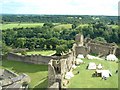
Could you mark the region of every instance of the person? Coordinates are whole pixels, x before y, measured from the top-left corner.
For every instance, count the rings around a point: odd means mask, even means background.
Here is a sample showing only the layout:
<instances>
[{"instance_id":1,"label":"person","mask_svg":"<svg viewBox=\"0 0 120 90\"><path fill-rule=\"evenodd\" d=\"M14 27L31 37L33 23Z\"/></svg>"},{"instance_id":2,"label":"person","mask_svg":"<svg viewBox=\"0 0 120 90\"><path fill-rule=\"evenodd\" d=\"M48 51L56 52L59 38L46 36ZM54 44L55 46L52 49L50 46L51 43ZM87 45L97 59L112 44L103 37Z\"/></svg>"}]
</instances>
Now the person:
<instances>
[{"instance_id":1,"label":"person","mask_svg":"<svg viewBox=\"0 0 120 90\"><path fill-rule=\"evenodd\" d=\"M116 70L116 75L118 72L118 70Z\"/></svg>"},{"instance_id":2,"label":"person","mask_svg":"<svg viewBox=\"0 0 120 90\"><path fill-rule=\"evenodd\" d=\"M107 80L107 77L103 76L102 79Z\"/></svg>"},{"instance_id":3,"label":"person","mask_svg":"<svg viewBox=\"0 0 120 90\"><path fill-rule=\"evenodd\" d=\"M81 73L79 72L78 70L77 74Z\"/></svg>"},{"instance_id":4,"label":"person","mask_svg":"<svg viewBox=\"0 0 120 90\"><path fill-rule=\"evenodd\" d=\"M80 73L80 71L77 71L76 75Z\"/></svg>"}]
</instances>

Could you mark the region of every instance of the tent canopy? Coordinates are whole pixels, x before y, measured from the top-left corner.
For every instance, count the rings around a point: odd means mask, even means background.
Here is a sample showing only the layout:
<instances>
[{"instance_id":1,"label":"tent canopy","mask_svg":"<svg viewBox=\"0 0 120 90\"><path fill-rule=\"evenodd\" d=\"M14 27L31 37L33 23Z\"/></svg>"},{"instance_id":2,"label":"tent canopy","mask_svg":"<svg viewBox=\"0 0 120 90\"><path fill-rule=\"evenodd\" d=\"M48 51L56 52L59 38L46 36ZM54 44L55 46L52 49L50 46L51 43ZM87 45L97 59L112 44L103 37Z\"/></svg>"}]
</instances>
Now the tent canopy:
<instances>
[{"instance_id":1,"label":"tent canopy","mask_svg":"<svg viewBox=\"0 0 120 90\"><path fill-rule=\"evenodd\" d=\"M108 70L96 70L96 72L101 74L102 77L107 77L112 76L111 72Z\"/></svg>"},{"instance_id":2,"label":"tent canopy","mask_svg":"<svg viewBox=\"0 0 120 90\"><path fill-rule=\"evenodd\" d=\"M88 69L96 69L96 64L94 62L90 62L88 66Z\"/></svg>"},{"instance_id":3,"label":"tent canopy","mask_svg":"<svg viewBox=\"0 0 120 90\"><path fill-rule=\"evenodd\" d=\"M118 59L114 54L110 54L105 58L109 61L118 61Z\"/></svg>"},{"instance_id":4,"label":"tent canopy","mask_svg":"<svg viewBox=\"0 0 120 90\"><path fill-rule=\"evenodd\" d=\"M79 58L81 58L79 59L84 58L83 54L80 54L76 57Z\"/></svg>"},{"instance_id":5,"label":"tent canopy","mask_svg":"<svg viewBox=\"0 0 120 90\"><path fill-rule=\"evenodd\" d=\"M72 72L67 72L65 76L66 79L69 79L75 76L74 75Z\"/></svg>"}]
</instances>

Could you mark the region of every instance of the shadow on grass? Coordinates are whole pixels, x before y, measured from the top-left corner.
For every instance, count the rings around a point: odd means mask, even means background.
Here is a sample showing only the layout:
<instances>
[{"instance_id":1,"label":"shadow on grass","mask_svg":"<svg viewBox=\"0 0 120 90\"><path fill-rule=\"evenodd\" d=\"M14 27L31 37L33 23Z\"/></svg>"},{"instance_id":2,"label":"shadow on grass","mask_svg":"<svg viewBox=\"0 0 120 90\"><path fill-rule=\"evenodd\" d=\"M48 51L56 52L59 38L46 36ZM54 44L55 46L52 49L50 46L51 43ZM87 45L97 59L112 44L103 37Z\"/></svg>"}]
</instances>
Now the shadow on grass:
<instances>
[{"instance_id":1,"label":"shadow on grass","mask_svg":"<svg viewBox=\"0 0 120 90\"><path fill-rule=\"evenodd\" d=\"M42 65L30 64L22 62L14 61L7 60L3 60L2 62L2 66L6 68L8 68L14 70L16 72L23 73L27 73L25 72L29 73L33 73L41 71L48 71L48 66L46 65Z\"/></svg>"},{"instance_id":2,"label":"shadow on grass","mask_svg":"<svg viewBox=\"0 0 120 90\"><path fill-rule=\"evenodd\" d=\"M33 90L46 90L48 85L48 80L46 79L38 85L33 88Z\"/></svg>"}]
</instances>

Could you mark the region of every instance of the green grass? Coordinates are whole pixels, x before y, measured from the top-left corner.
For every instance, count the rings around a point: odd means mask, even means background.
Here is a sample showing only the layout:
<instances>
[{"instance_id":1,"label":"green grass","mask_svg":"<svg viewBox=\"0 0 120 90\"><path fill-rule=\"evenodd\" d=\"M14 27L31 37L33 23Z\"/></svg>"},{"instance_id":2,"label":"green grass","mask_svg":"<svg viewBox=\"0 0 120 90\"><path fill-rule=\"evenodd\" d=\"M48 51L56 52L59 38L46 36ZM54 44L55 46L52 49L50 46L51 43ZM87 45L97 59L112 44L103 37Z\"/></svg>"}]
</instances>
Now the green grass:
<instances>
[{"instance_id":1,"label":"green grass","mask_svg":"<svg viewBox=\"0 0 120 90\"><path fill-rule=\"evenodd\" d=\"M81 24L76 28L81 27L82 28L86 26L89 26L89 24Z\"/></svg>"},{"instance_id":2,"label":"green grass","mask_svg":"<svg viewBox=\"0 0 120 90\"><path fill-rule=\"evenodd\" d=\"M47 80L48 72L48 66L46 65L41 65L29 64L21 62L14 61L4 60L3 60L2 64L2 68L6 68L13 71L18 74L24 73L30 76L31 80L30 85L31 88L47 88L47 82L48 78Z\"/></svg>"},{"instance_id":3,"label":"green grass","mask_svg":"<svg viewBox=\"0 0 120 90\"><path fill-rule=\"evenodd\" d=\"M59 30L72 28L72 26L71 25L73 24L71 24L61 24L57 25L53 28Z\"/></svg>"},{"instance_id":4,"label":"green grass","mask_svg":"<svg viewBox=\"0 0 120 90\"><path fill-rule=\"evenodd\" d=\"M108 25L108 26L113 28L114 29L118 28L120 26L116 25Z\"/></svg>"},{"instance_id":5,"label":"green grass","mask_svg":"<svg viewBox=\"0 0 120 90\"><path fill-rule=\"evenodd\" d=\"M81 74L75 75L71 80L70 78L70 83L68 84L68 88L118 88L118 74L115 74L115 72L118 68L118 63L109 61L99 60L88 60L84 59L85 63L86 64L83 64L77 67L73 72L75 74L79 69L80 73ZM112 72L112 77L110 77L106 80L102 80L101 77L92 77L92 73L93 74L95 70L87 70L86 68L89 62L95 62L97 64L101 63L104 67L102 68L105 69L110 70L111 74Z\"/></svg>"},{"instance_id":6,"label":"green grass","mask_svg":"<svg viewBox=\"0 0 120 90\"><path fill-rule=\"evenodd\" d=\"M32 27L43 26L44 23L21 23L19 26L19 23L11 23L7 24L0 24L0 27L2 27L2 30L10 29L15 28L19 28L24 27L22 28L30 27L28 28ZM59 30L72 28L72 24L64 24L54 23L56 26L53 28ZM114 28L118 28L118 25L107 25L110 27ZM77 27L81 27L88 26L88 24L81 24Z\"/></svg>"},{"instance_id":7,"label":"green grass","mask_svg":"<svg viewBox=\"0 0 120 90\"><path fill-rule=\"evenodd\" d=\"M44 56L50 56L56 53L56 51L52 50L44 50L46 51L42 50L44 51L28 51L27 50L26 55L31 55L34 54L32 55L38 54L36 55L40 54ZM16 53L20 55L22 54L18 53Z\"/></svg>"},{"instance_id":8,"label":"green grass","mask_svg":"<svg viewBox=\"0 0 120 90\"><path fill-rule=\"evenodd\" d=\"M56 51L51 50L48 50L44 51L29 51L28 50L27 55L36 54L40 54L46 56L50 56L56 53L54 52Z\"/></svg>"},{"instance_id":9,"label":"green grass","mask_svg":"<svg viewBox=\"0 0 120 90\"><path fill-rule=\"evenodd\" d=\"M30 27L28 28L32 27L43 26L43 23L21 23L19 26L19 23L12 23L8 24L2 24L2 30L10 29L15 28L19 28L24 27L22 28Z\"/></svg>"}]
</instances>

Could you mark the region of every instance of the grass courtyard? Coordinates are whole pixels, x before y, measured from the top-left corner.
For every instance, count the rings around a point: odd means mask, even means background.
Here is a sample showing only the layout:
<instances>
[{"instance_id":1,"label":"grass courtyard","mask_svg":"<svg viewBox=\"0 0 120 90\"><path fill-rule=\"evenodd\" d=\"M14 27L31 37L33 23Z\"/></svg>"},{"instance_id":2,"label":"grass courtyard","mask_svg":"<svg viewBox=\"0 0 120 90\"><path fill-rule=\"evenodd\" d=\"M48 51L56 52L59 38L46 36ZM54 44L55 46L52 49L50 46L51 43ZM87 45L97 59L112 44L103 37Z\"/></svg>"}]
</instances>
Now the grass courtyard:
<instances>
[{"instance_id":1,"label":"grass courtyard","mask_svg":"<svg viewBox=\"0 0 120 90\"><path fill-rule=\"evenodd\" d=\"M52 50L44 50L42 51L27 51L27 55L29 55L34 54L32 55L36 54L40 54L46 56L50 56L56 53L56 51Z\"/></svg>"},{"instance_id":2,"label":"grass courtyard","mask_svg":"<svg viewBox=\"0 0 120 90\"><path fill-rule=\"evenodd\" d=\"M56 51L54 50L43 50L41 51L28 51L27 50L26 55L35 55L35 54L39 55L40 54L44 56L50 56L56 53ZM20 55L22 54L20 53L16 53Z\"/></svg>"},{"instance_id":3,"label":"grass courtyard","mask_svg":"<svg viewBox=\"0 0 120 90\"><path fill-rule=\"evenodd\" d=\"M30 76L31 80L30 84L30 88L47 88L47 84L48 78L47 80L48 72L48 66L46 65L41 65L29 64L21 62L14 61L4 60L2 62L2 66L0 66L0 68L6 68L13 71L18 74L24 73Z\"/></svg>"},{"instance_id":4,"label":"grass courtyard","mask_svg":"<svg viewBox=\"0 0 120 90\"><path fill-rule=\"evenodd\" d=\"M118 74L115 74L115 72L118 68L118 63L110 61L100 60L90 60L84 59L82 60L86 63L84 64L82 64L76 68L73 72L74 74L78 71L80 71L80 73L76 75L72 78L70 79L70 83L68 84L68 88L118 88ZM86 69L87 66L89 62L95 62L97 66L100 62L103 66L103 69L108 70L110 70L111 74L112 72L112 77L110 77L106 80L102 80L101 77L92 77L92 74L96 71L94 70L90 70Z\"/></svg>"}]
</instances>

